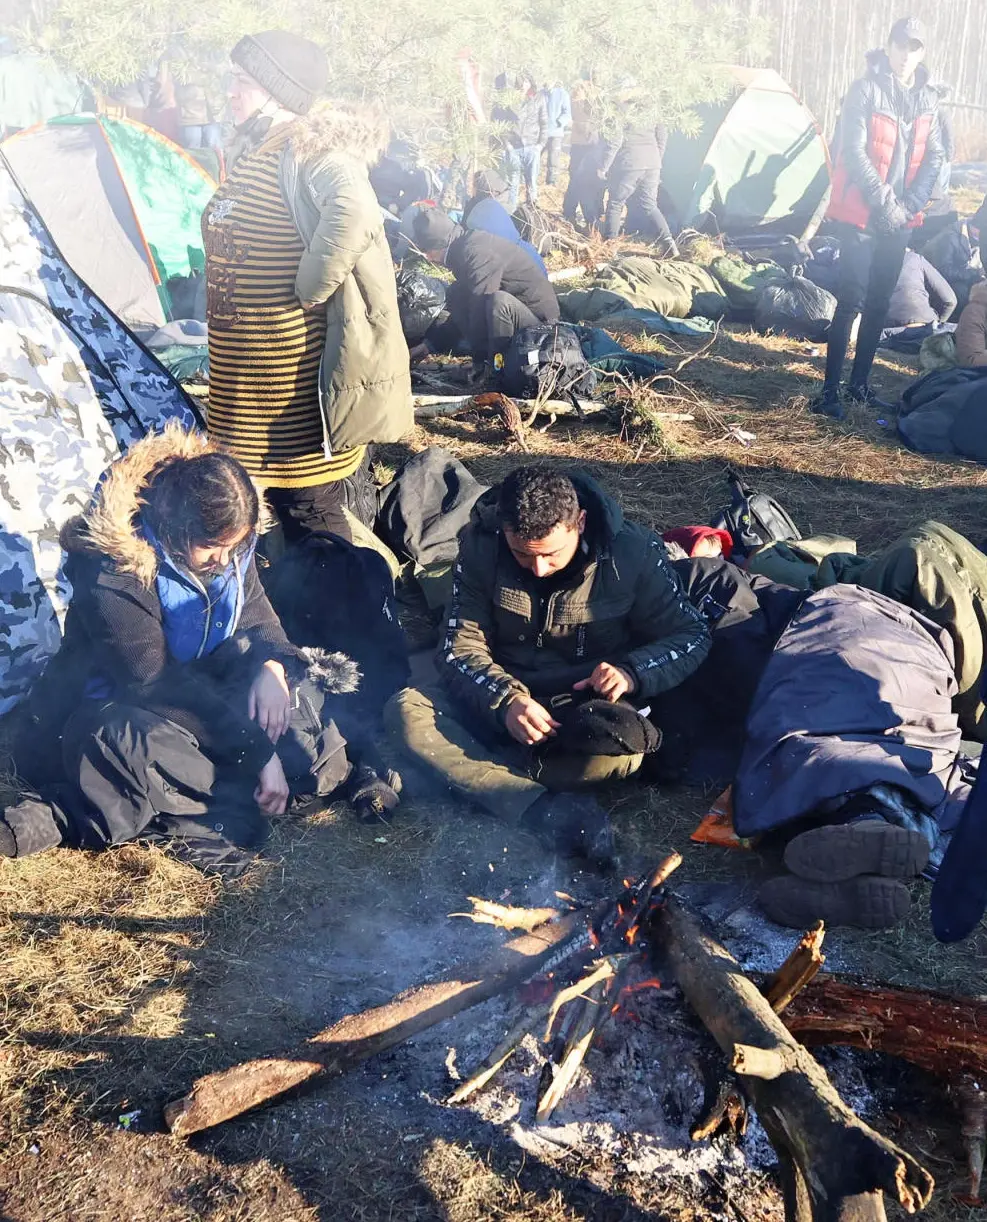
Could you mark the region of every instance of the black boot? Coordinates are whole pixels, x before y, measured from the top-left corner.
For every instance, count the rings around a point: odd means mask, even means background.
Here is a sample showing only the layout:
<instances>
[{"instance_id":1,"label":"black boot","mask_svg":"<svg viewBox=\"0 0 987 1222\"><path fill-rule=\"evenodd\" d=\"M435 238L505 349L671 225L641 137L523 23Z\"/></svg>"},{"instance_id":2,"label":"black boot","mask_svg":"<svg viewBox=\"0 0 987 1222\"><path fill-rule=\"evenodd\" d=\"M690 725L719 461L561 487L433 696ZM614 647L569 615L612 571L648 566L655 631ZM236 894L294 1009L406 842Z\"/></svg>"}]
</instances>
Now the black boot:
<instances>
[{"instance_id":1,"label":"black boot","mask_svg":"<svg viewBox=\"0 0 987 1222\"><path fill-rule=\"evenodd\" d=\"M828 332L826 364L824 382L821 395L809 403L811 411L838 419L842 419L844 414L840 398L840 384L851 332L856 312L838 306Z\"/></svg>"},{"instance_id":2,"label":"black boot","mask_svg":"<svg viewBox=\"0 0 987 1222\"><path fill-rule=\"evenodd\" d=\"M867 406L882 412L893 413L897 411L896 405L882 399L864 383L851 382L846 391L847 398L857 404Z\"/></svg>"},{"instance_id":3,"label":"black boot","mask_svg":"<svg viewBox=\"0 0 987 1222\"><path fill-rule=\"evenodd\" d=\"M33 855L63 843L64 826L56 808L34 795L29 795L13 805L6 807L0 820L0 855L19 858Z\"/></svg>"},{"instance_id":4,"label":"black boot","mask_svg":"<svg viewBox=\"0 0 987 1222\"><path fill-rule=\"evenodd\" d=\"M567 856L584 858L601 870L612 864L614 855L613 835L608 814L594 799L584 795L547 792L535 801L522 817L522 827L538 836L547 847Z\"/></svg>"},{"instance_id":5,"label":"black boot","mask_svg":"<svg viewBox=\"0 0 987 1222\"><path fill-rule=\"evenodd\" d=\"M356 767L348 783L348 799L361 822L389 822L393 811L399 804L402 785L401 777L395 770L387 769L381 777L369 764Z\"/></svg>"}]
</instances>

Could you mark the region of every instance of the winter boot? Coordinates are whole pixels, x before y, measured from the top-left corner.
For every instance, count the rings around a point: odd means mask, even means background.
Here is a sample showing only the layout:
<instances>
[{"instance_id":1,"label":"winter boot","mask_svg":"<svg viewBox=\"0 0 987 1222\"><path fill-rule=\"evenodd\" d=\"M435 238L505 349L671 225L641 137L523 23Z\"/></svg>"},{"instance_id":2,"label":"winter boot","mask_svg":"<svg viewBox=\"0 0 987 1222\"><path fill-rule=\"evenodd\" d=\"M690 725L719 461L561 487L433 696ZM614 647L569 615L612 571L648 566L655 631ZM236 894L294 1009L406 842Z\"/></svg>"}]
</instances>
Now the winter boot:
<instances>
[{"instance_id":1,"label":"winter boot","mask_svg":"<svg viewBox=\"0 0 987 1222\"><path fill-rule=\"evenodd\" d=\"M389 822L393 811L399 805L402 786L401 776L395 771L388 768L382 778L369 764L356 767L348 783L348 798L358 818L363 822Z\"/></svg>"},{"instance_id":2,"label":"winter boot","mask_svg":"<svg viewBox=\"0 0 987 1222\"><path fill-rule=\"evenodd\" d=\"M875 818L852 823L819 827L805 832L793 838L786 847L783 859L788 870L802 879L828 883L840 882L862 875L879 875L892 878L912 878L921 874L927 863L930 850L927 839L921 834Z\"/></svg>"},{"instance_id":3,"label":"winter boot","mask_svg":"<svg viewBox=\"0 0 987 1222\"><path fill-rule=\"evenodd\" d=\"M867 929L890 928L905 916L910 905L910 895L906 886L898 880L870 875L864 875L839 882L811 882L793 875L783 875L767 881L760 890L759 900L768 917L777 924L802 929L820 919L830 926L847 925Z\"/></svg>"},{"instance_id":4,"label":"winter boot","mask_svg":"<svg viewBox=\"0 0 987 1222\"><path fill-rule=\"evenodd\" d=\"M601 870L612 864L614 855L613 834L608 814L593 798L585 795L547 792L538 798L524 814L521 823L522 827L536 835L549 848L566 856L585 858Z\"/></svg>"},{"instance_id":5,"label":"winter boot","mask_svg":"<svg viewBox=\"0 0 987 1222\"><path fill-rule=\"evenodd\" d=\"M32 795L24 798L13 805L6 807L0 820L0 856L15 857L26 857L60 845L63 840L63 830L55 809L40 798Z\"/></svg>"},{"instance_id":6,"label":"winter boot","mask_svg":"<svg viewBox=\"0 0 987 1222\"><path fill-rule=\"evenodd\" d=\"M852 403L869 407L885 413L894 413L898 410L896 405L882 399L865 383L851 383L846 389L846 397Z\"/></svg>"}]
</instances>

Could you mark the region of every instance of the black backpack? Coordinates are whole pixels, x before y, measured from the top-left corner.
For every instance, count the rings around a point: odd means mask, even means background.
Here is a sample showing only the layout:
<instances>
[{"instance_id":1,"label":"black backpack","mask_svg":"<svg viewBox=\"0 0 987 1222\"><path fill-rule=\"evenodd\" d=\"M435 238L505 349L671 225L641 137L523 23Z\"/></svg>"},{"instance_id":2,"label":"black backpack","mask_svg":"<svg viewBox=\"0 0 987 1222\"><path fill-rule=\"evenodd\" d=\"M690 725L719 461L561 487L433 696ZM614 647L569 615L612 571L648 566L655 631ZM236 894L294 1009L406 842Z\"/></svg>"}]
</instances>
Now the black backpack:
<instances>
[{"instance_id":1,"label":"black backpack","mask_svg":"<svg viewBox=\"0 0 987 1222\"><path fill-rule=\"evenodd\" d=\"M709 523L713 528L726 530L733 539L735 557L742 559L755 549L770 542L802 539L802 535L787 511L770 495L756 491L747 484L735 470L728 469L726 475L731 491L731 503Z\"/></svg>"},{"instance_id":2,"label":"black backpack","mask_svg":"<svg viewBox=\"0 0 987 1222\"><path fill-rule=\"evenodd\" d=\"M584 355L578 336L571 326L559 323L524 327L514 334L506 353L499 387L509 396L526 399L566 399L576 405L578 398L590 396L595 389L597 376Z\"/></svg>"},{"instance_id":3,"label":"black backpack","mask_svg":"<svg viewBox=\"0 0 987 1222\"><path fill-rule=\"evenodd\" d=\"M338 698L332 715L348 740L356 739L354 718L373 724L390 696L409 682L408 645L398 619L393 580L386 561L376 550L357 546L332 533L315 532L293 547L274 565L265 584L271 602L290 640L297 646L313 646L344 653L356 661L363 676L357 694Z\"/></svg>"}]
</instances>

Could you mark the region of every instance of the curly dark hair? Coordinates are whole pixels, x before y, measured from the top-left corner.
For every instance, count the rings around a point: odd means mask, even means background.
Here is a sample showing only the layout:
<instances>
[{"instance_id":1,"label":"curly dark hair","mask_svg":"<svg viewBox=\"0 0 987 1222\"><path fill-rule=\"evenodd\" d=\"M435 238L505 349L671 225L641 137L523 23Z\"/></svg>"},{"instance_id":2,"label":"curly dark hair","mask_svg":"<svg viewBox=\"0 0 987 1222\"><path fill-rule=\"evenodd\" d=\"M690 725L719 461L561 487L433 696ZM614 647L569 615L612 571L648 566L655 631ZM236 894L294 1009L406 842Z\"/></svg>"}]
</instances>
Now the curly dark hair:
<instances>
[{"instance_id":1,"label":"curly dark hair","mask_svg":"<svg viewBox=\"0 0 987 1222\"><path fill-rule=\"evenodd\" d=\"M141 497L143 517L162 545L176 558L187 562L193 547L218 545L247 530L256 531L259 523L260 505L257 490L243 466L232 456L219 452L210 452L189 458L175 457L158 466L152 474Z\"/></svg>"},{"instance_id":2,"label":"curly dark hair","mask_svg":"<svg viewBox=\"0 0 987 1222\"><path fill-rule=\"evenodd\" d=\"M564 474L541 464L517 468L507 476L500 486L498 509L501 524L526 541L543 539L558 525L575 526L581 510L576 489L571 479Z\"/></svg>"}]
</instances>

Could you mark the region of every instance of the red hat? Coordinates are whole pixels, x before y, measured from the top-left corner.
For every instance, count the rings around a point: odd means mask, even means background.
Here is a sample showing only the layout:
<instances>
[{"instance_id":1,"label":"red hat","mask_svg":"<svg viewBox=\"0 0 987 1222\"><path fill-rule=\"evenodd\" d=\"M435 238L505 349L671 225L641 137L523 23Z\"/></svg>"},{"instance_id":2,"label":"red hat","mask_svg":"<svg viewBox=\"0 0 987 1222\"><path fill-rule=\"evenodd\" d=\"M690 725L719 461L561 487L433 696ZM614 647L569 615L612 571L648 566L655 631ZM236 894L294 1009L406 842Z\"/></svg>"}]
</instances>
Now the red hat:
<instances>
[{"instance_id":1,"label":"red hat","mask_svg":"<svg viewBox=\"0 0 987 1222\"><path fill-rule=\"evenodd\" d=\"M719 538L721 546L721 552L724 559L729 559L733 549L733 541L731 535L726 530L699 525L694 525L671 529L663 533L663 539L667 542L674 543L681 547L689 557L694 556L697 545L703 540L709 538Z\"/></svg>"}]
</instances>

